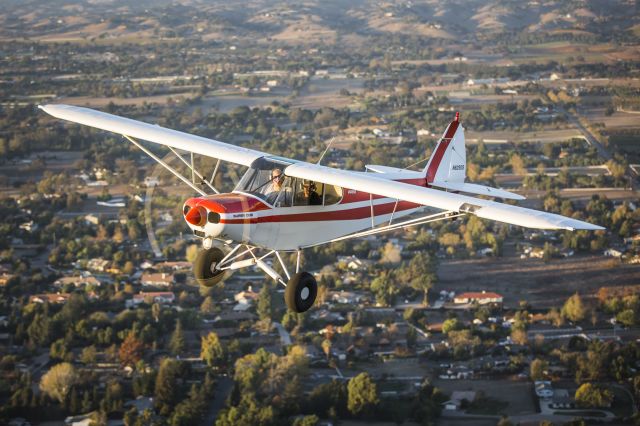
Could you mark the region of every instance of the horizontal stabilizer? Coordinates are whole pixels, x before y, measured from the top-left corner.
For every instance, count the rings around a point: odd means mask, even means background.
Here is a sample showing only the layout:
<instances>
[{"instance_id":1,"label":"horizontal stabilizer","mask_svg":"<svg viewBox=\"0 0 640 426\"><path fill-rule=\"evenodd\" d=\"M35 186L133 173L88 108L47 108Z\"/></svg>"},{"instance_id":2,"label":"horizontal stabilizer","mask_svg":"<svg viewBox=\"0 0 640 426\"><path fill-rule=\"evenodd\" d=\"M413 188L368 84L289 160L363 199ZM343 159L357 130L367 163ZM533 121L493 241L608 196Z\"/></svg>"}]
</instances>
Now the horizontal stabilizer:
<instances>
[{"instance_id":1,"label":"horizontal stabilizer","mask_svg":"<svg viewBox=\"0 0 640 426\"><path fill-rule=\"evenodd\" d=\"M499 189L481 185L469 183L465 183L440 181L434 181L429 185L439 188L455 191L501 198L505 199L524 200L525 197L511 192Z\"/></svg>"}]
</instances>

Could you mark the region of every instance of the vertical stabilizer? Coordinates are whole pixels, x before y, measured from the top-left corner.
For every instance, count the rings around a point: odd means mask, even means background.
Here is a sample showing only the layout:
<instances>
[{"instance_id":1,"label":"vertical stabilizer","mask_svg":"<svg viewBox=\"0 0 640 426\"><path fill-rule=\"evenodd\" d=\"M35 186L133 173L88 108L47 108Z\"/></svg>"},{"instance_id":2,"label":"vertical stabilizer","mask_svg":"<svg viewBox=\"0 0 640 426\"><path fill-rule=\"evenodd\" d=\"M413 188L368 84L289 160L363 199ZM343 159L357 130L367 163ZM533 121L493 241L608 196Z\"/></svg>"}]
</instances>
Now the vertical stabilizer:
<instances>
[{"instance_id":1,"label":"vertical stabilizer","mask_svg":"<svg viewBox=\"0 0 640 426\"><path fill-rule=\"evenodd\" d=\"M459 121L459 112L456 113L455 119L450 123L436 147L424 170L426 175L428 185L434 181L441 182L464 183L466 175L466 152L464 130Z\"/></svg>"}]
</instances>

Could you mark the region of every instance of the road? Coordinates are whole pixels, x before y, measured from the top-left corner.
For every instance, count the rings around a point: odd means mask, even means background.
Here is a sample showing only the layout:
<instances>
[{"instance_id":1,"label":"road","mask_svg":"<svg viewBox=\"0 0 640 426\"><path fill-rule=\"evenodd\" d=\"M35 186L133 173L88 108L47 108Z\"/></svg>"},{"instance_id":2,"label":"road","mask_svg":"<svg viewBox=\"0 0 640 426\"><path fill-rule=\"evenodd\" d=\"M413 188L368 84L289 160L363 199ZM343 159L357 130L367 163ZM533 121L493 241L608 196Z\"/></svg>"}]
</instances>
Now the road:
<instances>
[{"instance_id":1,"label":"road","mask_svg":"<svg viewBox=\"0 0 640 426\"><path fill-rule=\"evenodd\" d=\"M578 128L585 138L586 141L592 146L596 148L601 157L608 161L612 158L611 154L607 150L589 130L585 127L582 124L576 115L572 114L561 107L557 108L564 113L570 123L574 124ZM629 166L628 165L626 173L631 179L630 179L632 187L635 189L636 185L636 180L639 176L635 169Z\"/></svg>"},{"instance_id":2,"label":"road","mask_svg":"<svg viewBox=\"0 0 640 426\"><path fill-rule=\"evenodd\" d=\"M201 423L202 426L210 426L214 424L219 412L225 405L226 400L233 387L234 382L230 377L218 376L214 396L208 411L205 417Z\"/></svg>"},{"instance_id":3,"label":"road","mask_svg":"<svg viewBox=\"0 0 640 426\"><path fill-rule=\"evenodd\" d=\"M596 148L600 156L606 160L610 160L612 157L611 155L606 149L595 137L589 130L582 125L577 116L574 115L567 111L561 107L557 107L561 112L565 114L569 122L576 126L584 136L586 141L592 146Z\"/></svg>"}]
</instances>

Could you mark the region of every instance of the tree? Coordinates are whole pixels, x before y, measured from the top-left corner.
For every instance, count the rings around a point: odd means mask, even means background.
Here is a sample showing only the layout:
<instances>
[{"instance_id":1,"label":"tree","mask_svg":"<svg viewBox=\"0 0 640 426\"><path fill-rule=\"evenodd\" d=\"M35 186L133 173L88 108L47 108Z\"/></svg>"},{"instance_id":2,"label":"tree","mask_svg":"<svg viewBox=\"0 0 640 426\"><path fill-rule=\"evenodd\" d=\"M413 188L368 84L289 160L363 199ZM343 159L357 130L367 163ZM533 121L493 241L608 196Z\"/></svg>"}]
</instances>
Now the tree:
<instances>
[{"instance_id":1,"label":"tree","mask_svg":"<svg viewBox=\"0 0 640 426\"><path fill-rule=\"evenodd\" d=\"M118 352L119 357L120 361L123 366L134 366L142 357L144 350L144 345L140 340L136 338L133 332L130 332L122 343Z\"/></svg>"},{"instance_id":2,"label":"tree","mask_svg":"<svg viewBox=\"0 0 640 426\"><path fill-rule=\"evenodd\" d=\"M579 294L576 293L568 299L563 306L561 312L564 317L573 322L578 322L584 319L586 315L586 309Z\"/></svg>"},{"instance_id":3,"label":"tree","mask_svg":"<svg viewBox=\"0 0 640 426\"><path fill-rule=\"evenodd\" d=\"M457 318L451 318L446 320L445 320L442 325L442 332L446 334L452 331L459 330L462 328L462 324L459 322Z\"/></svg>"},{"instance_id":4,"label":"tree","mask_svg":"<svg viewBox=\"0 0 640 426\"><path fill-rule=\"evenodd\" d=\"M293 423L293 426L315 426L319 423L320 419L317 415L306 415L308 416L300 417L296 418Z\"/></svg>"},{"instance_id":5,"label":"tree","mask_svg":"<svg viewBox=\"0 0 640 426\"><path fill-rule=\"evenodd\" d=\"M611 391L590 383L584 383L576 390L575 399L578 405L584 408L594 408L609 407L613 400L613 395Z\"/></svg>"},{"instance_id":6,"label":"tree","mask_svg":"<svg viewBox=\"0 0 640 426\"><path fill-rule=\"evenodd\" d=\"M544 376L544 372L547 367L547 362L543 360L538 359L534 359L531 363L530 367L530 371L531 379L535 381L536 380L543 380Z\"/></svg>"},{"instance_id":7,"label":"tree","mask_svg":"<svg viewBox=\"0 0 640 426\"><path fill-rule=\"evenodd\" d=\"M201 248L197 245L194 244L187 246L185 256L187 261L191 263L195 262L197 256L200 249Z\"/></svg>"},{"instance_id":8,"label":"tree","mask_svg":"<svg viewBox=\"0 0 640 426\"><path fill-rule=\"evenodd\" d=\"M162 312L162 307L157 303L153 303L152 308L152 315L156 323L159 322L159 319Z\"/></svg>"},{"instance_id":9,"label":"tree","mask_svg":"<svg viewBox=\"0 0 640 426\"><path fill-rule=\"evenodd\" d=\"M349 411L356 416L371 412L379 402L378 392L376 385L368 374L369 373L360 373L359 375L349 380L347 387L348 395L348 401L347 406Z\"/></svg>"},{"instance_id":10,"label":"tree","mask_svg":"<svg viewBox=\"0 0 640 426\"><path fill-rule=\"evenodd\" d=\"M260 292L258 297L257 310L258 315L261 320L272 320L273 310L271 296L269 287L266 283L262 288Z\"/></svg>"},{"instance_id":11,"label":"tree","mask_svg":"<svg viewBox=\"0 0 640 426\"><path fill-rule=\"evenodd\" d=\"M378 304L387 306L392 304L394 302L395 298L399 291L398 285L395 285L393 274L391 272L383 271L380 275L373 280L371 284L371 289L374 293Z\"/></svg>"},{"instance_id":12,"label":"tree","mask_svg":"<svg viewBox=\"0 0 640 426\"><path fill-rule=\"evenodd\" d=\"M156 403L162 415L168 415L179 400L182 394L180 385L182 374L181 362L166 357L161 363L156 380L155 389L155 393Z\"/></svg>"},{"instance_id":13,"label":"tree","mask_svg":"<svg viewBox=\"0 0 640 426\"><path fill-rule=\"evenodd\" d=\"M401 253L400 248L391 242L387 242L383 249L381 261L383 263L396 264L400 263L401 259Z\"/></svg>"},{"instance_id":14,"label":"tree","mask_svg":"<svg viewBox=\"0 0 640 426\"><path fill-rule=\"evenodd\" d=\"M91 345L84 348L83 349L80 356L80 361L85 364L91 364L95 363L96 359L97 353L95 346Z\"/></svg>"},{"instance_id":15,"label":"tree","mask_svg":"<svg viewBox=\"0 0 640 426\"><path fill-rule=\"evenodd\" d=\"M183 329L182 328L181 320L176 321L176 326L170 340L169 344L169 348L172 353L177 356L184 352L186 347L186 343Z\"/></svg>"},{"instance_id":16,"label":"tree","mask_svg":"<svg viewBox=\"0 0 640 426\"><path fill-rule=\"evenodd\" d=\"M214 314L216 309L216 306L214 301L212 297L211 296L207 296L203 302L200 307L200 310L203 314L207 315Z\"/></svg>"},{"instance_id":17,"label":"tree","mask_svg":"<svg viewBox=\"0 0 640 426\"><path fill-rule=\"evenodd\" d=\"M64 403L73 386L78 383L79 379L78 374L72 364L65 362L54 365L42 378L40 384L40 389L50 397L57 400L62 404Z\"/></svg>"},{"instance_id":18,"label":"tree","mask_svg":"<svg viewBox=\"0 0 640 426\"><path fill-rule=\"evenodd\" d=\"M513 173L517 175L523 176L527 174L527 170L524 162L522 158L517 154L513 154L510 160L510 164L512 167Z\"/></svg>"},{"instance_id":19,"label":"tree","mask_svg":"<svg viewBox=\"0 0 640 426\"><path fill-rule=\"evenodd\" d=\"M208 366L212 367L216 366L220 366L224 364L226 358L225 351L223 347L220 342L218 335L214 332L210 332L206 337L202 338L201 345L201 358L206 362Z\"/></svg>"}]
</instances>

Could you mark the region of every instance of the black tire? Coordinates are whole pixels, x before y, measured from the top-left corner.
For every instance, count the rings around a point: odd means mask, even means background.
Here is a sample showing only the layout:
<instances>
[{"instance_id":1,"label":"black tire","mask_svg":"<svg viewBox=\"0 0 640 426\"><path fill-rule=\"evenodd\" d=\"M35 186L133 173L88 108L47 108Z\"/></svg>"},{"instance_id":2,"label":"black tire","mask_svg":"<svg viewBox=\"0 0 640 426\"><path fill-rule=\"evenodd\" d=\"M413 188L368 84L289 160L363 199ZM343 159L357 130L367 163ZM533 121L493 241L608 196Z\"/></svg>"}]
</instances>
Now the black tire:
<instances>
[{"instance_id":1,"label":"black tire","mask_svg":"<svg viewBox=\"0 0 640 426\"><path fill-rule=\"evenodd\" d=\"M289 310L300 313L305 312L313 306L317 295L317 284L315 279L309 272L298 272L288 281L285 293L285 301Z\"/></svg>"},{"instance_id":2,"label":"black tire","mask_svg":"<svg viewBox=\"0 0 640 426\"><path fill-rule=\"evenodd\" d=\"M204 249L199 252L193 266L193 271L197 282L201 285L207 287L212 287L221 281L225 275L225 271L213 271L214 267L224 258L224 254L221 249L215 248Z\"/></svg>"}]
</instances>

